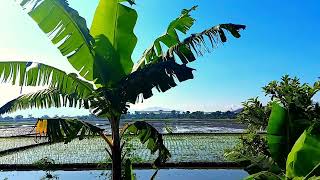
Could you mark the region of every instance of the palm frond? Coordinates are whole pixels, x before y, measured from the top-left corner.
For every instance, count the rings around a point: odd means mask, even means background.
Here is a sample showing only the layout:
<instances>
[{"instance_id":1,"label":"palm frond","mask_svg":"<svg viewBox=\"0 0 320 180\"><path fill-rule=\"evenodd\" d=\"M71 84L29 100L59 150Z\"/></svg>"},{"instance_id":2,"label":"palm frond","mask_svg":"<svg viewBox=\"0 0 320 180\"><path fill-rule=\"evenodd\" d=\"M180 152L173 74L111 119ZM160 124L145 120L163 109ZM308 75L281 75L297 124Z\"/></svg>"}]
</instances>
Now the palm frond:
<instances>
[{"instance_id":1,"label":"palm frond","mask_svg":"<svg viewBox=\"0 0 320 180\"><path fill-rule=\"evenodd\" d=\"M72 66L78 71L81 76L90 81L94 80L93 69L94 61L94 57L93 48L94 40L91 36L87 27L85 19L81 17L77 11L71 8L66 0L17 0L20 4L28 13L38 25L48 36L51 40L53 44L57 45L59 49L63 56L67 57Z\"/></svg>"},{"instance_id":2,"label":"palm frond","mask_svg":"<svg viewBox=\"0 0 320 180\"><path fill-rule=\"evenodd\" d=\"M27 109L38 108L42 108L40 109L46 108L57 107L55 108L63 107L84 108L88 109L89 107L89 100L87 99L83 99L79 97L75 94L65 94L55 89L44 89L46 90L41 90L37 92L28 94L22 95L8 102L0 108L0 114L9 113L13 112L17 110Z\"/></svg>"},{"instance_id":3,"label":"palm frond","mask_svg":"<svg viewBox=\"0 0 320 180\"><path fill-rule=\"evenodd\" d=\"M171 156L169 150L165 147L162 134L157 131L154 127L147 123L143 121L138 121L131 124L129 125L126 130L130 133L137 135L140 140L141 143L143 144L147 143L147 147L151 152L152 155L158 151L158 156L155 161L154 164L158 167L161 163L165 163Z\"/></svg>"},{"instance_id":4,"label":"palm frond","mask_svg":"<svg viewBox=\"0 0 320 180\"><path fill-rule=\"evenodd\" d=\"M103 129L102 129L87 122L74 119L39 119L36 123L35 130L37 135L43 136L47 136L50 143L51 142L60 142L65 141L63 142L67 143L76 138L78 138L81 140L87 136L92 136L97 135L103 132Z\"/></svg>"},{"instance_id":5,"label":"palm frond","mask_svg":"<svg viewBox=\"0 0 320 180\"><path fill-rule=\"evenodd\" d=\"M161 62L146 65L145 67L136 71L132 73L122 80L119 84L119 90L123 99L127 102L135 103L142 100L138 98L148 99L153 95L152 90L154 87L160 92L164 92L177 85L175 81L176 79L180 82L187 81L185 80L193 79L193 70L195 69L190 68L183 64L181 65L175 62L174 57L169 58L171 59L161 60ZM142 97L139 95L142 94Z\"/></svg>"},{"instance_id":6,"label":"palm frond","mask_svg":"<svg viewBox=\"0 0 320 180\"><path fill-rule=\"evenodd\" d=\"M92 84L83 80L79 79L76 74L70 73L72 74L66 74L65 72L53 67L46 65L38 63L24 62L0 62L0 73L2 82L11 82L16 85L18 80L20 86L44 86L48 85L50 88L59 90L61 93L68 94L72 94L76 93L79 97L83 98L87 98L91 94L94 89Z\"/></svg>"},{"instance_id":7,"label":"palm frond","mask_svg":"<svg viewBox=\"0 0 320 180\"><path fill-rule=\"evenodd\" d=\"M163 44L168 48L169 48L179 43L180 43L179 37L177 32L182 32L180 33L186 34L189 29L191 28L195 21L195 19L190 16L190 12L196 10L197 6L193 6L192 8L188 9L183 9L179 17L173 20L169 25L165 33L161 36L156 39L151 46L151 47L146 50L145 51L143 55L135 66L133 70L135 71L139 68L141 68L146 64L153 61L158 59L158 57L162 56L163 52L163 49L161 44Z\"/></svg>"}]
</instances>

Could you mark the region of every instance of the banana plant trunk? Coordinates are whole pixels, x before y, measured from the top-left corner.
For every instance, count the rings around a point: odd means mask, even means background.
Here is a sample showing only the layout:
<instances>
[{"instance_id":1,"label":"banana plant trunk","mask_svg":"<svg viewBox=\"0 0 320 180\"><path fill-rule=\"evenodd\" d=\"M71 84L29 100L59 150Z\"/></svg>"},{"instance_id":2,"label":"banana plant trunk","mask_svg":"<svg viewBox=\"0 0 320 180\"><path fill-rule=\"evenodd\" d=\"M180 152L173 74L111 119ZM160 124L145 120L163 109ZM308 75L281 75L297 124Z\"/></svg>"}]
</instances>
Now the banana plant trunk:
<instances>
[{"instance_id":1,"label":"banana plant trunk","mask_svg":"<svg viewBox=\"0 0 320 180\"><path fill-rule=\"evenodd\" d=\"M112 180L121 180L121 164L122 166L121 159L121 155L120 138L119 129L120 117L112 117L111 122L112 135L113 145L111 149L112 157Z\"/></svg>"}]
</instances>

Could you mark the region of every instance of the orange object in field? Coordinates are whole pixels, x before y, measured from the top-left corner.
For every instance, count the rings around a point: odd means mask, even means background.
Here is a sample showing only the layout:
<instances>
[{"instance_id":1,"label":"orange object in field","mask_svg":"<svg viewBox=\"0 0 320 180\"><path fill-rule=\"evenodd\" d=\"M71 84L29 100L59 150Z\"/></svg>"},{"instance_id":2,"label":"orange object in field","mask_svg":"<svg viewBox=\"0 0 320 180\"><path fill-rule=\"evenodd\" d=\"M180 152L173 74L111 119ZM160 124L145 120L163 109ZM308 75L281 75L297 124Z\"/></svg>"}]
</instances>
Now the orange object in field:
<instances>
[{"instance_id":1,"label":"orange object in field","mask_svg":"<svg viewBox=\"0 0 320 180\"><path fill-rule=\"evenodd\" d=\"M35 130L37 135L39 134L41 137L41 135L45 135L47 132L47 120L43 119L40 119L37 121L36 128Z\"/></svg>"}]
</instances>

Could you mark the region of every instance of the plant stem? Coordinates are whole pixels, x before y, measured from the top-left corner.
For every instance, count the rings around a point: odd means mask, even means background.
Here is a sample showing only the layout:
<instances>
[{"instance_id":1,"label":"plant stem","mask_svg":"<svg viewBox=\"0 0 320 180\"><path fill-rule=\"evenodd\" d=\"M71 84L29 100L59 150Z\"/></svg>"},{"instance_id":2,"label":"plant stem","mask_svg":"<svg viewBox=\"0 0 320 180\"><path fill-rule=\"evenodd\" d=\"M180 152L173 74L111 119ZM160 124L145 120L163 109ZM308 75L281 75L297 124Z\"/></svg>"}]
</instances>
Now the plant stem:
<instances>
[{"instance_id":1,"label":"plant stem","mask_svg":"<svg viewBox=\"0 0 320 180\"><path fill-rule=\"evenodd\" d=\"M121 155L120 140L119 127L120 117L114 116L112 117L111 118L111 125L112 133L113 145L111 151L112 149L112 179L115 180L121 180Z\"/></svg>"}]
</instances>

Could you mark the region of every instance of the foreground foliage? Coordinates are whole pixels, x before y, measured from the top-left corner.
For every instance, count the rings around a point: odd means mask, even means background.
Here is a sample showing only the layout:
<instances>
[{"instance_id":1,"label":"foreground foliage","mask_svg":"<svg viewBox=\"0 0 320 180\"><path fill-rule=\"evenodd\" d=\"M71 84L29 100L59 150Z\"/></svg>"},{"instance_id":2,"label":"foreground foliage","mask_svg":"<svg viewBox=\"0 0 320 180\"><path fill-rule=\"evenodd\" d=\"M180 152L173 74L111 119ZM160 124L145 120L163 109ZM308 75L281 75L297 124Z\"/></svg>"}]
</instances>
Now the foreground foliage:
<instances>
[{"instance_id":1,"label":"foreground foliage","mask_svg":"<svg viewBox=\"0 0 320 180\"><path fill-rule=\"evenodd\" d=\"M320 82L316 82L313 86L306 84L301 84L298 78L291 78L288 76L283 76L281 82L273 81L263 88L267 95L270 95L272 101L266 106L272 108L269 114L266 139L262 141L258 138L254 139L250 142L245 144L245 139L240 143L244 146L237 146L235 149L227 151L229 158L236 157L233 159L243 160L249 160L249 165L246 169L251 175L246 179L282 179L286 178L291 179L295 178L307 179L319 175L317 166L320 162L317 147L320 139L317 138L319 133L319 117L320 113L318 104L312 101L313 96L320 90ZM265 108L258 103L254 103L259 105L247 112L248 106L244 108L242 119L254 117L252 112L263 112ZM239 149L244 153L244 159L240 159L231 153L236 154ZM260 127L255 125L262 123L257 122L257 118L252 120L253 127ZM249 147L253 148L256 151L245 151ZM264 116L261 116L261 121L265 122ZM261 161L256 159L265 159ZM261 149L261 146L266 148Z\"/></svg>"},{"instance_id":2,"label":"foreground foliage","mask_svg":"<svg viewBox=\"0 0 320 180\"><path fill-rule=\"evenodd\" d=\"M246 179L301 179L319 179L320 173L319 169L320 165L320 153L319 149L320 139L320 133L319 129L320 125L318 121L304 131L296 141L288 154L284 154L282 150L275 151L271 151L271 157L276 160L274 164L279 165L282 171L274 171L274 169L270 169L267 171L263 171L249 176ZM270 137L272 138L268 138L269 147L276 146L282 146L283 142L274 141L274 137ZM273 113L280 113L276 104ZM278 117L277 121L282 121L284 120ZM285 167L281 167L284 162ZM281 158L286 155L284 160ZM285 108L282 109L285 111Z\"/></svg>"}]
</instances>

